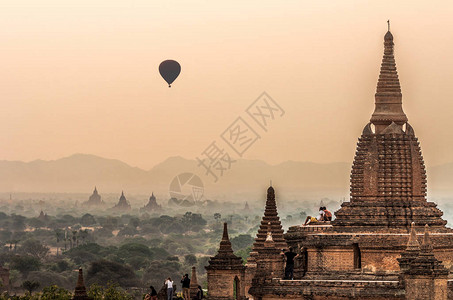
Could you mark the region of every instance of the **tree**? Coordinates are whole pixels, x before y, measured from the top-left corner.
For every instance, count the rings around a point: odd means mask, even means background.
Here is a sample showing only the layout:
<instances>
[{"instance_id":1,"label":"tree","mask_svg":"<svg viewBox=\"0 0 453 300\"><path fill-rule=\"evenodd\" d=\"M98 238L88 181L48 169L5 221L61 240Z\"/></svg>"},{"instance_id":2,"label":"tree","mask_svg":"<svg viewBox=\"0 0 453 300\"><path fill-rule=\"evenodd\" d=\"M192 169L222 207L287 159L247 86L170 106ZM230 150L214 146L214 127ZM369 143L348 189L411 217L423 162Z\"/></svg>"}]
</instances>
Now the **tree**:
<instances>
[{"instance_id":1,"label":"tree","mask_svg":"<svg viewBox=\"0 0 453 300\"><path fill-rule=\"evenodd\" d=\"M235 237L231 239L231 241L232 247L234 251L238 251L238 250L246 248L252 245L254 241L254 238L250 235L246 234L242 234L240 235Z\"/></svg>"},{"instance_id":2,"label":"tree","mask_svg":"<svg viewBox=\"0 0 453 300\"><path fill-rule=\"evenodd\" d=\"M88 239L89 233L88 229L84 229L86 230L79 230L78 236L79 234L79 236L82 240L82 244L85 244L86 242L87 237Z\"/></svg>"},{"instance_id":3,"label":"tree","mask_svg":"<svg viewBox=\"0 0 453 300\"><path fill-rule=\"evenodd\" d=\"M72 244L71 248L74 247L78 246L78 234L77 230L73 230L72 233Z\"/></svg>"},{"instance_id":4,"label":"tree","mask_svg":"<svg viewBox=\"0 0 453 300\"><path fill-rule=\"evenodd\" d=\"M11 268L17 270L26 275L28 272L33 271L38 271L41 265L40 260L35 257L27 255L17 255L12 258L11 264Z\"/></svg>"},{"instance_id":5,"label":"tree","mask_svg":"<svg viewBox=\"0 0 453 300\"><path fill-rule=\"evenodd\" d=\"M186 254L184 258L185 264L190 265L188 266L193 266L197 263L197 259L195 255L191 254Z\"/></svg>"},{"instance_id":6,"label":"tree","mask_svg":"<svg viewBox=\"0 0 453 300\"><path fill-rule=\"evenodd\" d=\"M115 262L110 261L103 259L99 260L91 263L87 273L87 283L90 284L96 283L98 284L105 285L110 282L116 283L123 287L131 287L138 286L139 282L133 269L126 265Z\"/></svg>"},{"instance_id":7,"label":"tree","mask_svg":"<svg viewBox=\"0 0 453 300\"><path fill-rule=\"evenodd\" d=\"M72 294L67 290L56 285L51 285L53 286L45 287L43 290L41 295L40 300L71 300L72 298Z\"/></svg>"},{"instance_id":8,"label":"tree","mask_svg":"<svg viewBox=\"0 0 453 300\"><path fill-rule=\"evenodd\" d=\"M96 220L92 214L86 213L81 217L80 222L83 226L88 226L96 224Z\"/></svg>"},{"instance_id":9,"label":"tree","mask_svg":"<svg viewBox=\"0 0 453 300\"><path fill-rule=\"evenodd\" d=\"M58 251L59 247L58 249L59 242L63 240L65 235L64 231L61 229L55 229L54 231L55 233L57 249L57 257L58 255Z\"/></svg>"},{"instance_id":10,"label":"tree","mask_svg":"<svg viewBox=\"0 0 453 300\"><path fill-rule=\"evenodd\" d=\"M31 281L27 280L22 283L22 287L29 292L30 296L31 295L33 291L39 288L40 284L40 283L35 281Z\"/></svg>"},{"instance_id":11,"label":"tree","mask_svg":"<svg viewBox=\"0 0 453 300\"><path fill-rule=\"evenodd\" d=\"M214 218L218 223L221 218L221 214L219 213L214 213Z\"/></svg>"},{"instance_id":12,"label":"tree","mask_svg":"<svg viewBox=\"0 0 453 300\"><path fill-rule=\"evenodd\" d=\"M107 299L124 300L133 300L133 297L130 295L116 284L109 282L106 287L103 287L97 284L95 284L91 285L89 290L88 292L88 296L94 300L103 300Z\"/></svg>"},{"instance_id":13,"label":"tree","mask_svg":"<svg viewBox=\"0 0 453 300\"><path fill-rule=\"evenodd\" d=\"M44 258L49 252L49 248L43 245L42 245L40 241L35 239L30 239L23 242L20 248L20 251L26 254L28 254L40 259Z\"/></svg>"}]
</instances>

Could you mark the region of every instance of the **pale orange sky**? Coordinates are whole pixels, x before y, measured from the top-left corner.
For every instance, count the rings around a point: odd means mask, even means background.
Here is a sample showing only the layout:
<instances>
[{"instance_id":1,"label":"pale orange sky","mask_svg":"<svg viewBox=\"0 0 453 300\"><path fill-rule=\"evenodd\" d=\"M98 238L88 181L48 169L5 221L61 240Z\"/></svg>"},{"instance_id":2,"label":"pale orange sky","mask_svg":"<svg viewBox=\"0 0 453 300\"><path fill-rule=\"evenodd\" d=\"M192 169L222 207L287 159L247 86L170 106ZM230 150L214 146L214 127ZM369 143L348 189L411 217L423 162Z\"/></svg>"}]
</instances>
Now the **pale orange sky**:
<instances>
[{"instance_id":1,"label":"pale orange sky","mask_svg":"<svg viewBox=\"0 0 453 300\"><path fill-rule=\"evenodd\" d=\"M403 94L403 107L420 141L427 166L453 161L453 134L451 123L453 107L453 5L446 1L154 1L49 0L8 1L0 1L0 98L2 102L0 113L0 160L56 159L76 153L88 153L122 160L134 166L149 168L168 157L178 155L194 159L233 122L256 97L266 90L285 110L285 116L272 124L269 131L246 152L245 158L262 159L270 163L292 160L321 162L342 161L352 162L356 143L373 110L375 88L383 52L383 38L389 18L395 43L395 53ZM181 74L170 90L158 73L158 64L165 59L176 59L182 66Z\"/></svg>"}]
</instances>

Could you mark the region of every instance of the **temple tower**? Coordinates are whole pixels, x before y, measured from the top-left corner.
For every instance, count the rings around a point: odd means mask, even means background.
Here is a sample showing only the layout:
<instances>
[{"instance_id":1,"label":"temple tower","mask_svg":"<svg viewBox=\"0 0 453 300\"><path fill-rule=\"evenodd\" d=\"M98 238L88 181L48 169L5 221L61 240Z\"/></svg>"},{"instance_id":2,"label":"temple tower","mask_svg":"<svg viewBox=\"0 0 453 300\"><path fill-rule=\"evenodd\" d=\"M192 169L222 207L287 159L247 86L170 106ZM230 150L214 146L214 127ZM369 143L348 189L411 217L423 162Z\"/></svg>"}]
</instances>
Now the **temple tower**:
<instances>
[{"instance_id":1,"label":"temple tower","mask_svg":"<svg viewBox=\"0 0 453 300\"><path fill-rule=\"evenodd\" d=\"M140 209L141 211L152 212L157 212L162 211L162 207L157 202L157 200L153 193L152 193L147 204L142 208Z\"/></svg>"},{"instance_id":2,"label":"temple tower","mask_svg":"<svg viewBox=\"0 0 453 300\"><path fill-rule=\"evenodd\" d=\"M282 228L281 222L278 215L276 202L275 197L275 192L274 187L270 186L267 191L267 197L264 215L261 221L260 227L254 242L248 263L256 263L255 260L258 255L259 251L264 248L264 243L267 237L268 233L268 225L270 222L270 229L272 234L273 240L276 246L281 249L287 249L287 244L283 235L284 232Z\"/></svg>"},{"instance_id":3,"label":"temple tower","mask_svg":"<svg viewBox=\"0 0 453 300\"><path fill-rule=\"evenodd\" d=\"M417 257L411 260L407 269L403 271L403 275L405 286L406 300L448 300L448 276L449 272L442 264L439 260L435 258L430 240L428 229L428 225L426 225L422 246L420 247L420 251Z\"/></svg>"},{"instance_id":4,"label":"temple tower","mask_svg":"<svg viewBox=\"0 0 453 300\"><path fill-rule=\"evenodd\" d=\"M224 227L223 234L218 254L210 259L209 264L206 268L207 272L208 290L208 299L222 299L226 300L245 299L245 287L244 283L245 277L244 271L245 267L242 263L242 259L234 255L228 234L227 223L224 223Z\"/></svg>"},{"instance_id":5,"label":"temple tower","mask_svg":"<svg viewBox=\"0 0 453 300\"><path fill-rule=\"evenodd\" d=\"M261 221L260 227L256 237L246 265L247 267L245 275L246 283L246 293L247 293L257 270L257 260L261 251L267 252L269 248L265 247L265 242L270 232L273 242L273 247L281 250L289 248L284 238L281 222L278 215L274 189L271 185L267 190L267 197L264 215Z\"/></svg>"},{"instance_id":6,"label":"temple tower","mask_svg":"<svg viewBox=\"0 0 453 300\"><path fill-rule=\"evenodd\" d=\"M417 235L415 229L415 224L413 221L411 224L411 229L408 242L405 251L401 253L401 257L397 259L399 263L400 267L401 270L404 271L408 270L410 266L410 264L414 259L418 257L420 250L420 244L417 239Z\"/></svg>"},{"instance_id":7,"label":"temple tower","mask_svg":"<svg viewBox=\"0 0 453 300\"><path fill-rule=\"evenodd\" d=\"M84 286L83 272L82 268L80 268L78 274L78 280L75 288L73 300L88 300L90 299L87 294L85 284Z\"/></svg>"},{"instance_id":8,"label":"temple tower","mask_svg":"<svg viewBox=\"0 0 453 300\"><path fill-rule=\"evenodd\" d=\"M96 206L104 204L97 190L97 189L96 185L92 194L87 201L82 204L85 206Z\"/></svg>"},{"instance_id":9,"label":"temple tower","mask_svg":"<svg viewBox=\"0 0 453 300\"><path fill-rule=\"evenodd\" d=\"M375 97L375 110L369 122L365 127L357 145L357 149L351 173L350 184L350 202L344 202L340 210L335 213L336 219L333 223L337 230L343 231L370 230L374 231L383 230L403 231L407 232L412 222L418 227L428 224L433 230L441 230L447 222L441 219L442 213L435 204L426 200L426 176L425 167L418 140L402 108L402 95L394 55L393 36L389 30L384 36L384 52Z\"/></svg>"},{"instance_id":10,"label":"temple tower","mask_svg":"<svg viewBox=\"0 0 453 300\"><path fill-rule=\"evenodd\" d=\"M114 206L114 209L117 210L130 210L131 208L131 206L124 195L124 194L123 190L122 193L119 199L119 200L118 204Z\"/></svg>"}]
</instances>

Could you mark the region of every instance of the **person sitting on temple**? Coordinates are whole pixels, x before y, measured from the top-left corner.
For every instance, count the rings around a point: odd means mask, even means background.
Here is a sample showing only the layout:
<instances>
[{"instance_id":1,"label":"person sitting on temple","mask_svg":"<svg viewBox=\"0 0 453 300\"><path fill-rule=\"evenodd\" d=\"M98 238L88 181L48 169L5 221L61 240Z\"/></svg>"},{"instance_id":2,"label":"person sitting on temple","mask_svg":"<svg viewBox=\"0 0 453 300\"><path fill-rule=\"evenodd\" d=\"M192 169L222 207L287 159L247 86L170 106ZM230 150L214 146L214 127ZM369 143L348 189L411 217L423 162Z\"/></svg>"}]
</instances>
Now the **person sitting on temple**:
<instances>
[{"instance_id":1,"label":"person sitting on temple","mask_svg":"<svg viewBox=\"0 0 453 300\"><path fill-rule=\"evenodd\" d=\"M307 217L304 224L302 225L305 226L313 223L317 223L318 221L319 220L315 217L307 216Z\"/></svg>"},{"instance_id":2,"label":"person sitting on temple","mask_svg":"<svg viewBox=\"0 0 453 300\"><path fill-rule=\"evenodd\" d=\"M298 255L297 253L293 252L293 248L291 246L288 251L284 253L285 257L286 264L285 269L285 278L283 279L289 280L293 280L294 274L294 260Z\"/></svg>"},{"instance_id":3,"label":"person sitting on temple","mask_svg":"<svg viewBox=\"0 0 453 300\"><path fill-rule=\"evenodd\" d=\"M331 221L332 219L332 214L329 210L328 211L326 207L323 207L324 215L324 220L327 221Z\"/></svg>"},{"instance_id":4,"label":"person sitting on temple","mask_svg":"<svg viewBox=\"0 0 453 300\"><path fill-rule=\"evenodd\" d=\"M153 286L150 286L150 288L151 292L145 295L144 299L147 300L157 300L157 292Z\"/></svg>"},{"instance_id":5,"label":"person sitting on temple","mask_svg":"<svg viewBox=\"0 0 453 300\"><path fill-rule=\"evenodd\" d=\"M196 299L199 300L203 299L203 291L201 286L199 284L198 287L197 292Z\"/></svg>"},{"instance_id":6,"label":"person sitting on temple","mask_svg":"<svg viewBox=\"0 0 453 300\"><path fill-rule=\"evenodd\" d=\"M325 216L324 207L320 207L319 210L318 222L319 221L325 221Z\"/></svg>"},{"instance_id":7,"label":"person sitting on temple","mask_svg":"<svg viewBox=\"0 0 453 300\"><path fill-rule=\"evenodd\" d=\"M302 225L308 225L312 223L316 223L320 221L326 221L324 220L324 216L325 214L323 208L325 207L320 207L319 210L319 214L317 218L315 217L307 216L307 217L304 224Z\"/></svg>"}]
</instances>

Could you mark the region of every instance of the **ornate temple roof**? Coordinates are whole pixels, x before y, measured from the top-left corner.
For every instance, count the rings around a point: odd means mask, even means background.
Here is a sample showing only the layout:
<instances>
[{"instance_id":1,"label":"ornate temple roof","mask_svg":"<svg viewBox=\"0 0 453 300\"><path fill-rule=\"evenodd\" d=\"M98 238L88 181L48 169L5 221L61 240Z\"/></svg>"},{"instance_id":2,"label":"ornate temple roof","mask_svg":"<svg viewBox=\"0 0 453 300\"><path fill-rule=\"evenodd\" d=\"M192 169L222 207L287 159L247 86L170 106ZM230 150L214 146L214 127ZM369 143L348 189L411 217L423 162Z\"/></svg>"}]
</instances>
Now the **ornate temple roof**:
<instances>
[{"instance_id":1,"label":"ornate temple roof","mask_svg":"<svg viewBox=\"0 0 453 300\"><path fill-rule=\"evenodd\" d=\"M280 219L278 215L276 202L275 197L275 192L274 187L270 186L267 191L267 197L264 215L261 222L260 227L254 242L248 263L254 263L254 261L258 255L259 251L265 248L264 245L266 239L268 235L268 227L270 223L270 231L271 235L276 247L280 249L287 249L287 244L283 236L283 231Z\"/></svg>"},{"instance_id":2,"label":"ornate temple roof","mask_svg":"<svg viewBox=\"0 0 453 300\"><path fill-rule=\"evenodd\" d=\"M234 254L228 234L227 223L224 223L223 235L217 255L211 258L208 265L205 269L233 269L238 268L242 269L244 267L242 263L242 259Z\"/></svg>"},{"instance_id":3,"label":"ornate temple roof","mask_svg":"<svg viewBox=\"0 0 453 300\"><path fill-rule=\"evenodd\" d=\"M407 118L402 109L402 95L394 55L394 49L393 36L389 30L385 35L384 40L384 52L375 97L375 110L370 120L377 128L377 133L384 128L394 122L397 124L402 125L407 122Z\"/></svg>"},{"instance_id":4,"label":"ornate temple roof","mask_svg":"<svg viewBox=\"0 0 453 300\"><path fill-rule=\"evenodd\" d=\"M384 53L375 96L375 110L369 123L365 127L357 145L357 149L351 173L350 184L351 201L343 203L341 208L335 213L336 219L333 223L335 230L345 231L370 230L377 231L379 226L382 230L392 229L407 231L413 221L418 228L428 223L433 229L442 230L447 222L441 219L442 213L433 202L426 202L426 171L418 140L415 136L414 131L402 109L402 95L395 62L393 36L388 30L384 38Z\"/></svg>"},{"instance_id":5,"label":"ornate temple roof","mask_svg":"<svg viewBox=\"0 0 453 300\"><path fill-rule=\"evenodd\" d=\"M441 261L440 261L434 256L433 247L430 241L429 233L429 229L428 225L425 225L425 230L423 240L418 256L410 262L408 268L405 272L412 275L448 275L449 271L443 266Z\"/></svg>"}]
</instances>

